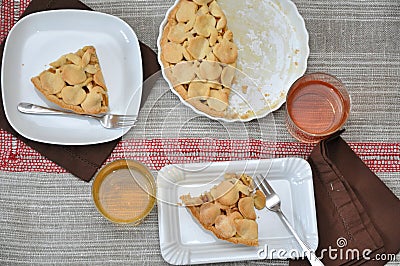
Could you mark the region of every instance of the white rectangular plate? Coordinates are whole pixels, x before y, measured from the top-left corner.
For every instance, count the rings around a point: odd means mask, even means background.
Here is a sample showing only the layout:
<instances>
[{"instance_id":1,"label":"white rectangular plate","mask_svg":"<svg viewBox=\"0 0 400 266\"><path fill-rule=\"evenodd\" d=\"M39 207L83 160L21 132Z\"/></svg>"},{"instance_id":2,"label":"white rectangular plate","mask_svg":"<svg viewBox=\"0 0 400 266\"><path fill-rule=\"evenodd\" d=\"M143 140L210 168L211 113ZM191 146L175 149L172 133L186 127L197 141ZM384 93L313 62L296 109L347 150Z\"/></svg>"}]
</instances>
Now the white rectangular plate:
<instances>
[{"instance_id":1,"label":"white rectangular plate","mask_svg":"<svg viewBox=\"0 0 400 266\"><path fill-rule=\"evenodd\" d=\"M92 45L96 48L105 81L108 88L110 113L123 114L138 114L142 90L142 64L139 44L136 35L130 26L119 18L106 14L93 11L73 10L55 10L35 13L21 19L11 30L5 44L1 73L3 102L6 116L12 127L20 134L30 139L46 143L72 145L81 145L105 142L118 138L130 129L104 129L99 122L92 119L61 116L30 115L22 114L17 111L18 102L27 102L55 107L55 105L51 103L35 89L30 79L49 67L49 63L58 59L61 55L76 51L86 45Z\"/></svg>"},{"instance_id":2,"label":"white rectangular plate","mask_svg":"<svg viewBox=\"0 0 400 266\"><path fill-rule=\"evenodd\" d=\"M224 173L245 173L253 176L257 174L266 174L269 181L281 198L283 211L300 236L314 252L318 244L318 238L312 176L311 169L307 161L300 158L283 158L281 159L273 159L203 163L179 165L168 165L160 170L157 179L158 190L157 192L160 242L162 256L168 263L178 265L264 259L266 257L270 259L283 259L302 254L294 238L276 214L265 209L257 211L257 221L259 229L259 247L250 247L242 245L237 245L216 238L212 233L205 230L195 221L185 207L177 205L180 196L189 193L193 196L198 196L223 180ZM264 254L261 249L268 252Z\"/></svg>"}]
</instances>

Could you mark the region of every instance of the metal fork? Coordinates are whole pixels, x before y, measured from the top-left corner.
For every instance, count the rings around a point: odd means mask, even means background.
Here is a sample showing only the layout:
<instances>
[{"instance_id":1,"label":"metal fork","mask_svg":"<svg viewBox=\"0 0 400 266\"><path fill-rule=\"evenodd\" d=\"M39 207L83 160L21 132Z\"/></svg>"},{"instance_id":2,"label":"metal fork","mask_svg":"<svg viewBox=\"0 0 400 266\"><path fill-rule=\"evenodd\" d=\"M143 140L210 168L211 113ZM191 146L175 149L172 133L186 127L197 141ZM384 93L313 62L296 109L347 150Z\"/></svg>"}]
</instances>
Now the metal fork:
<instances>
[{"instance_id":1,"label":"metal fork","mask_svg":"<svg viewBox=\"0 0 400 266\"><path fill-rule=\"evenodd\" d=\"M271 186L267 181L265 177L260 174L255 176L254 179L258 188L265 194L266 198L266 208L277 213L279 217L283 220L303 250L303 254L305 254L312 266L317 266L324 265L315 254L301 239L287 218L284 214L281 209L281 201L279 197L275 192Z\"/></svg>"},{"instance_id":2,"label":"metal fork","mask_svg":"<svg viewBox=\"0 0 400 266\"><path fill-rule=\"evenodd\" d=\"M67 115L82 116L91 118L95 119L99 121L103 127L108 129L129 127L133 126L137 120L137 115L119 115L113 114L95 115L79 114L71 112L54 109L29 103L22 102L16 107L20 112L29 114L48 115Z\"/></svg>"}]
</instances>

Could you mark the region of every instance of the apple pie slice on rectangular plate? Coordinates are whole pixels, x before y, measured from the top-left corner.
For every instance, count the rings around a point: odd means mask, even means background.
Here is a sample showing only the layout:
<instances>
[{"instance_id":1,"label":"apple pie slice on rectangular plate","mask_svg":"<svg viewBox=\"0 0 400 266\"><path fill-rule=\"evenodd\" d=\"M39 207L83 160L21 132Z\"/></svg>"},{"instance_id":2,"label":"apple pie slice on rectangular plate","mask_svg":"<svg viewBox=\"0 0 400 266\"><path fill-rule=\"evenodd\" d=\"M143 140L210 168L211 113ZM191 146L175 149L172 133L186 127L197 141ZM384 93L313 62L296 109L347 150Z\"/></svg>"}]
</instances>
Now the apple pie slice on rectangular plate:
<instances>
[{"instance_id":1,"label":"apple pie slice on rectangular plate","mask_svg":"<svg viewBox=\"0 0 400 266\"><path fill-rule=\"evenodd\" d=\"M237 244L242 244L250 246L258 246L258 225L256 221L256 214L255 209L263 209L265 206L265 195L259 190L254 188L254 184L252 178L245 174L238 175L234 174L225 174L225 180L215 186L210 190L199 196L193 197L189 194L180 197L183 203L193 216L201 225L205 229L210 231L218 238Z\"/></svg>"},{"instance_id":2,"label":"apple pie slice on rectangular plate","mask_svg":"<svg viewBox=\"0 0 400 266\"><path fill-rule=\"evenodd\" d=\"M74 53L70 53L63 55L57 60L49 64L52 67L43 71L37 76L33 77L31 80L37 90L39 91L50 101L65 109L78 113L85 114L96 114L108 112L108 99L107 88L105 84L99 61L95 47L91 46L86 46Z\"/></svg>"}]
</instances>

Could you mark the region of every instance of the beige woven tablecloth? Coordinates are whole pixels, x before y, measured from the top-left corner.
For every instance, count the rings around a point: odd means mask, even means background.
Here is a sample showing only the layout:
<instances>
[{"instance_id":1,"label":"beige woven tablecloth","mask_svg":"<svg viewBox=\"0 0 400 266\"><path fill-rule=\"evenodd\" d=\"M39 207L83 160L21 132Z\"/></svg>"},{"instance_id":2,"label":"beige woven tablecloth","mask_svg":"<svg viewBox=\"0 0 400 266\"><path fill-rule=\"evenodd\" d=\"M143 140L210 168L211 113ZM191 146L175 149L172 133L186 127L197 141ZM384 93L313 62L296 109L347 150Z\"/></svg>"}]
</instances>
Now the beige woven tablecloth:
<instances>
[{"instance_id":1,"label":"beige woven tablecloth","mask_svg":"<svg viewBox=\"0 0 400 266\"><path fill-rule=\"evenodd\" d=\"M166 264L160 254L158 232L157 207L153 210L144 223L136 227L114 225L103 218L96 210L91 200L91 183L85 183L51 163L7 133L1 132L0 137L1 166L0 177L0 265L30 264L122 265L134 264L147 265ZM310 38L310 53L307 72L322 71L338 76L348 87L352 101L351 115L343 137L361 157L396 194L400 196L400 30L400 0L293 0L304 19ZM227 125L198 116L181 104L177 97L169 91L166 83L160 78L142 110L136 127L131 130L124 139L135 143L134 147L119 146L110 158L131 157L147 163L155 175L165 163L191 160L187 154L175 153L167 148L149 149L153 144L180 138L200 139L204 138L240 140L260 137L273 119L276 129L273 138L280 146L273 151L262 153L261 157L307 156L312 147L308 145L299 145L287 132L284 126L284 107L273 113L273 117L243 124ZM140 40L155 50L159 26L168 8L172 5L174 1L148 0L84 0L83 2L95 10L114 15L128 22L137 34ZM11 0L3 0L1 13L2 33L6 27L4 18L6 13L16 19L28 2L15 0L12 11L8 10ZM229 263L234 265L261 264L286 264L285 261L261 261ZM211 147L201 149L201 161L214 155ZM231 159L247 155L232 151ZM164 160L156 157L163 152ZM396 261L389 264L398 265L400 257Z\"/></svg>"}]
</instances>

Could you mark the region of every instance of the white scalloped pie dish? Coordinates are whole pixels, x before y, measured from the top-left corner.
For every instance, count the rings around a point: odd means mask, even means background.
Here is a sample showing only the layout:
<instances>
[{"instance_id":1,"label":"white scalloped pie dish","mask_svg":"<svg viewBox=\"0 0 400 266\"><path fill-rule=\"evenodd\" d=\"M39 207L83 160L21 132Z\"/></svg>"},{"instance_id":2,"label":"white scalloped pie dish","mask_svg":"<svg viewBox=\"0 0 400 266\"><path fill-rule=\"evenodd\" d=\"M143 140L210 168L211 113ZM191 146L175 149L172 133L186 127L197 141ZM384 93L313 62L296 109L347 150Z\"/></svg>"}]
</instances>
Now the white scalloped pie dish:
<instances>
[{"instance_id":1,"label":"white scalloped pie dish","mask_svg":"<svg viewBox=\"0 0 400 266\"><path fill-rule=\"evenodd\" d=\"M232 88L229 105L239 116L234 118L224 118L214 117L200 111L188 103L174 90L163 69L162 73L172 92L177 95L182 102L199 114L204 115L210 118L227 122L242 121L248 121L263 117L280 108L286 100L286 95L292 83L306 72L309 53L309 36L303 19L294 3L289 0L247 0L243 1L225 0L216 0L227 17L228 27L233 33L235 43L239 50L237 65L238 70L244 74ZM170 8L160 26L158 40L158 47L159 63L163 65L160 58L161 49L160 44L162 34L169 14L180 0L176 0L175 4ZM248 86L247 91L242 91L242 85ZM249 84L247 76L253 83Z\"/></svg>"}]
</instances>

